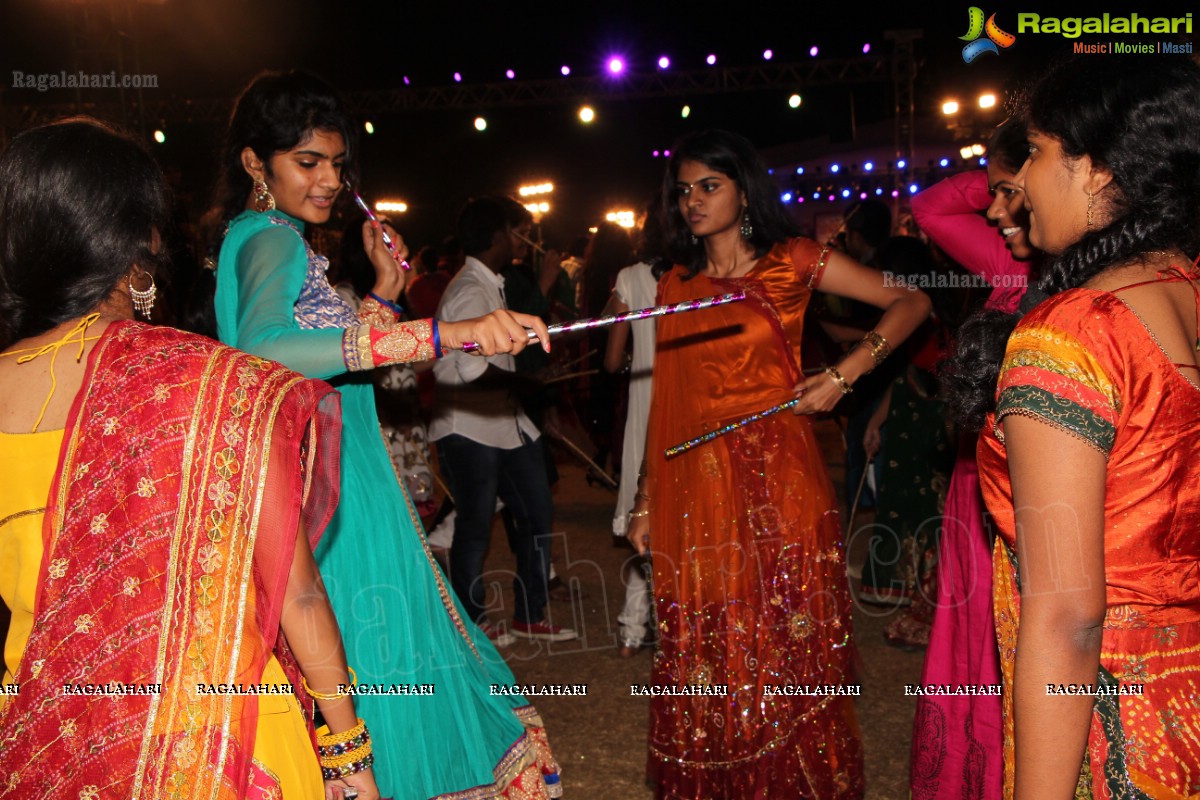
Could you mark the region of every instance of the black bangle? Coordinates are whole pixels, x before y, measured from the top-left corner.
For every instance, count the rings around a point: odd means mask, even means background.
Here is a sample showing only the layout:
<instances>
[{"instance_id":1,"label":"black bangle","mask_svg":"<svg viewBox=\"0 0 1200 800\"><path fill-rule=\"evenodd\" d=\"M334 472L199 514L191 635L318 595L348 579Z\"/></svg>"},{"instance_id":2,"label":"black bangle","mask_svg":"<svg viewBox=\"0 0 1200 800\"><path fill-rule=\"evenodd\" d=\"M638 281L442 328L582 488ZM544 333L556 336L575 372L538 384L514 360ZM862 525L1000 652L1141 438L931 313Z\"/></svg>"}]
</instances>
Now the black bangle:
<instances>
[{"instance_id":1,"label":"black bangle","mask_svg":"<svg viewBox=\"0 0 1200 800\"><path fill-rule=\"evenodd\" d=\"M389 309L398 316L402 316L404 313L404 308L397 303L385 299L377 294L373 291L369 291L368 296Z\"/></svg>"}]
</instances>

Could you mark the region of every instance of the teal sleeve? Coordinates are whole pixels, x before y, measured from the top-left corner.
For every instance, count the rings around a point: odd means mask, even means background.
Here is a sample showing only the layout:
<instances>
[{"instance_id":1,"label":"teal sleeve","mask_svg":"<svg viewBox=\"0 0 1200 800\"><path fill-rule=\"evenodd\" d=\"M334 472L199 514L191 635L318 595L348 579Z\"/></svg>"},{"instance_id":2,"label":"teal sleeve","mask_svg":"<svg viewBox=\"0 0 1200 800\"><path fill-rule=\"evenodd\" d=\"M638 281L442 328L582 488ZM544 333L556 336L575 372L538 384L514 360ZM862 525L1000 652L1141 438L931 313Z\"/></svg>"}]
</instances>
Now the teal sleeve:
<instances>
[{"instance_id":1,"label":"teal sleeve","mask_svg":"<svg viewBox=\"0 0 1200 800\"><path fill-rule=\"evenodd\" d=\"M307 270L307 258L303 240L295 231L282 227L273 227L253 234L240 249L234 263L237 275L236 317L238 321L236 340L228 343L252 354L273 360L308 377L327 379L347 372L342 345L345 330L341 329L301 329L295 320L294 307L300 295Z\"/></svg>"}]
</instances>

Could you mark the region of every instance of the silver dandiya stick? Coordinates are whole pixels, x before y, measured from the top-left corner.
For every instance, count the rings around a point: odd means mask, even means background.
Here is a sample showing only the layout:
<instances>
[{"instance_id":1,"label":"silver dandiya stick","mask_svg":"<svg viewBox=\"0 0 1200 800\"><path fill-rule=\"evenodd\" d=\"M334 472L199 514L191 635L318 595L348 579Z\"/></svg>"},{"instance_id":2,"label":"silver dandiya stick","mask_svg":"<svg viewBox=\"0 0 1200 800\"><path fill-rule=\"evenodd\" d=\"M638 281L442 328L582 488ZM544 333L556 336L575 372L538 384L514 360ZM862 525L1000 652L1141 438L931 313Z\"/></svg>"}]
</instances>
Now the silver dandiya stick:
<instances>
[{"instance_id":1,"label":"silver dandiya stick","mask_svg":"<svg viewBox=\"0 0 1200 800\"><path fill-rule=\"evenodd\" d=\"M617 314L548 326L549 335L553 335L608 326L621 322L634 321L703 309L740 301L746 297L743 291L686 301L673 305L655 306ZM465 352L473 352L479 348L475 342L466 342L461 349ZM530 341L538 338L535 331L527 330Z\"/></svg>"},{"instance_id":2,"label":"silver dandiya stick","mask_svg":"<svg viewBox=\"0 0 1200 800\"><path fill-rule=\"evenodd\" d=\"M358 206L371 221L378 224L379 220L361 196L354 190L349 181L345 181L345 186L352 196ZM379 229L383 242L393 257L398 257L398 252L397 247L394 242L380 224ZM411 265L405 260L399 260L399 265L405 270L411 270Z\"/></svg>"},{"instance_id":3,"label":"silver dandiya stick","mask_svg":"<svg viewBox=\"0 0 1200 800\"><path fill-rule=\"evenodd\" d=\"M669 459L679 455L695 447L713 440L740 428L790 408L799 403L801 398L798 397L786 402L755 413L746 417L713 430L687 441L666 449L663 454Z\"/></svg>"},{"instance_id":4,"label":"silver dandiya stick","mask_svg":"<svg viewBox=\"0 0 1200 800\"><path fill-rule=\"evenodd\" d=\"M708 432L700 436L669 448L664 451L665 457L669 459L681 454L699 445L706 443L747 425L793 407L802 399L798 397L786 402L755 413L739 420ZM818 367L801 371L803 375L818 374L826 370L822 367Z\"/></svg>"}]
</instances>

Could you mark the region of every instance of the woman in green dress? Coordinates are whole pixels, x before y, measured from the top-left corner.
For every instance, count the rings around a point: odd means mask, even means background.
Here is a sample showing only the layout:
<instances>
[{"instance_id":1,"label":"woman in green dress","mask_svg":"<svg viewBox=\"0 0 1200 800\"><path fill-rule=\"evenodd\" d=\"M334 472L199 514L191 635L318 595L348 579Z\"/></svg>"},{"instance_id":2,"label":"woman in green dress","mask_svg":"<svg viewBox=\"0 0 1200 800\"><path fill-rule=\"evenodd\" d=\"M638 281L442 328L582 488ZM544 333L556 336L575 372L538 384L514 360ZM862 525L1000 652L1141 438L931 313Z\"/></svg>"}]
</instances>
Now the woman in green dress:
<instances>
[{"instance_id":1,"label":"woman in green dress","mask_svg":"<svg viewBox=\"0 0 1200 800\"><path fill-rule=\"evenodd\" d=\"M491 696L491 684L514 684L512 673L484 634L463 614L424 542L420 520L394 470L381 434L367 370L393 363L428 359L473 340L485 354L520 351L526 343L525 327L532 327L548 339L540 319L501 311L464 322L403 321L396 301L405 283L403 241L385 225L365 223L362 238L378 279L356 314L335 292L324 275L329 261L313 252L303 236L305 225L327 222L355 157L354 127L332 87L312 74L294 73L259 75L237 101L223 150L220 200L223 228L217 258L215 313L220 340L308 375L330 381L342 394L341 501L316 557L345 636L348 663L358 672L357 703L372 721L381 793L398 798L541 797L558 795L558 774L536 711L522 696ZM380 236L385 229L399 247L390 254Z\"/></svg>"}]
</instances>

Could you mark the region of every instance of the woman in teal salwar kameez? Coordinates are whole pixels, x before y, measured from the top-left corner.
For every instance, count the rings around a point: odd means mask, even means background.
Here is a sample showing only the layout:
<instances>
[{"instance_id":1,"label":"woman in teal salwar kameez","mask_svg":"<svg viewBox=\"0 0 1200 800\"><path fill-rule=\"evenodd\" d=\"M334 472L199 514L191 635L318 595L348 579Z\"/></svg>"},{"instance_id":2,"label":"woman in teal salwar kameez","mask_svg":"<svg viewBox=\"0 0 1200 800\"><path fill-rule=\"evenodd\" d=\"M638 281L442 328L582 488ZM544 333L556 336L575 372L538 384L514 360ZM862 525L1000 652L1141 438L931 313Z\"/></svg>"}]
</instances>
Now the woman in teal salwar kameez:
<instances>
[{"instance_id":1,"label":"woman in teal salwar kameez","mask_svg":"<svg viewBox=\"0 0 1200 800\"><path fill-rule=\"evenodd\" d=\"M362 371L390 363L427 359L474 339L489 349L521 349L523 327L538 325L521 315L496 314L462 323L402 320L394 303L405 277L379 240L377 226L364 230L364 244L380 279L357 313L338 297L326 278L327 259L314 253L303 237L304 225L327 222L353 152L351 124L332 88L311 74L291 73L260 75L238 100L224 153L222 209L227 223L217 259L216 318L220 340L334 384L342 396L341 487L339 507L315 555L345 637L348 663L357 671L356 705L371 727L381 793L398 798L553 797L559 793L557 770L535 709L521 696L492 696L492 684L514 684L513 675L486 636L460 612L451 589L426 547L418 516L390 460L379 426L371 382Z\"/></svg>"}]
</instances>

